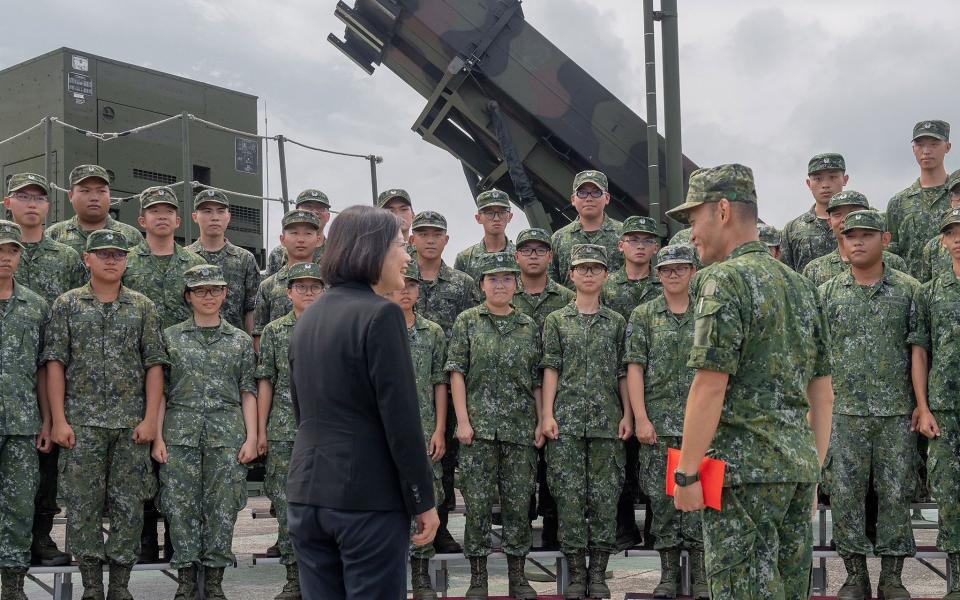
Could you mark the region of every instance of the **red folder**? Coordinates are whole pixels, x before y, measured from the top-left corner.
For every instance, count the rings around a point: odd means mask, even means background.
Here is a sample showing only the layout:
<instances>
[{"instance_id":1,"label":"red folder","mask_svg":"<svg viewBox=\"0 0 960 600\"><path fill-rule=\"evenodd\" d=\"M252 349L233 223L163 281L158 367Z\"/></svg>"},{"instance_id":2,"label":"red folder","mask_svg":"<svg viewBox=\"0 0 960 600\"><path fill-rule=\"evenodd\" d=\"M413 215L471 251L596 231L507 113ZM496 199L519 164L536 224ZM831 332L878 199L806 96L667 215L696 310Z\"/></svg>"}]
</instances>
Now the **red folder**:
<instances>
[{"instance_id":1,"label":"red folder","mask_svg":"<svg viewBox=\"0 0 960 600\"><path fill-rule=\"evenodd\" d=\"M705 507L721 510L721 499L726 463L722 460L704 457L701 463L699 472ZM674 472L677 468L680 457L680 450L668 447L667 456L666 481L666 492L668 496L674 496L675 483L674 478Z\"/></svg>"}]
</instances>

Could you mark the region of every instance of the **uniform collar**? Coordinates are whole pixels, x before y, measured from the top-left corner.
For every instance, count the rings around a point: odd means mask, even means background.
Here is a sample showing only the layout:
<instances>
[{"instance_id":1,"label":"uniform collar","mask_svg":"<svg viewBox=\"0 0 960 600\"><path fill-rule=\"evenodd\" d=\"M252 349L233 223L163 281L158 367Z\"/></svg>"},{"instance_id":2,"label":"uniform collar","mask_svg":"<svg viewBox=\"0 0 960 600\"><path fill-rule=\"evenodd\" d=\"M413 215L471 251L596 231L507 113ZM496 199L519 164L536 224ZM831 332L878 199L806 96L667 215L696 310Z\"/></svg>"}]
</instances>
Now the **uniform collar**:
<instances>
[{"instance_id":1,"label":"uniform collar","mask_svg":"<svg viewBox=\"0 0 960 600\"><path fill-rule=\"evenodd\" d=\"M234 328L228 327L227 319L221 318L220 323L216 328L219 335L234 335L238 332ZM197 326L191 314L191 317L185 321L182 331L187 332L197 332L207 328Z\"/></svg>"},{"instance_id":2,"label":"uniform collar","mask_svg":"<svg viewBox=\"0 0 960 600\"><path fill-rule=\"evenodd\" d=\"M754 240L744 243L737 247L727 256L725 260L729 260L749 253L755 253L760 252L765 253L768 257L770 255L765 244L757 240Z\"/></svg>"},{"instance_id":3,"label":"uniform collar","mask_svg":"<svg viewBox=\"0 0 960 600\"><path fill-rule=\"evenodd\" d=\"M415 315L415 321L412 327L418 330L425 330L429 329L430 325L427 319L419 315Z\"/></svg>"},{"instance_id":4,"label":"uniform collar","mask_svg":"<svg viewBox=\"0 0 960 600\"><path fill-rule=\"evenodd\" d=\"M141 256L153 256L151 249L145 239L141 242L130 251L135 252ZM178 261L184 262L189 260L189 256L184 248L175 242L173 254L171 256L175 257Z\"/></svg>"},{"instance_id":5,"label":"uniform collar","mask_svg":"<svg viewBox=\"0 0 960 600\"><path fill-rule=\"evenodd\" d=\"M895 284L894 278L891 267L884 261L883 266L883 272L879 281L879 283L890 286ZM846 287L859 286L852 273L852 268L842 273L842 277L841 281Z\"/></svg>"},{"instance_id":6,"label":"uniform collar","mask_svg":"<svg viewBox=\"0 0 960 600\"><path fill-rule=\"evenodd\" d=\"M575 298L560 310L565 317L575 317L580 314L575 302ZM601 304L598 308L598 312L592 314L606 319L610 319L612 310L606 307Z\"/></svg>"},{"instance_id":7,"label":"uniform collar","mask_svg":"<svg viewBox=\"0 0 960 600\"><path fill-rule=\"evenodd\" d=\"M604 213L604 218L599 229L603 231L616 231L616 226L612 218L608 215ZM582 224L579 216L573 223L573 231L578 232L583 230Z\"/></svg>"},{"instance_id":8,"label":"uniform collar","mask_svg":"<svg viewBox=\"0 0 960 600\"><path fill-rule=\"evenodd\" d=\"M68 222L67 227L75 230L83 234L87 234L91 233L83 229L79 224L79 220L77 215L74 215ZM116 222L108 213L103 229L109 229L113 230Z\"/></svg>"},{"instance_id":9,"label":"uniform collar","mask_svg":"<svg viewBox=\"0 0 960 600\"><path fill-rule=\"evenodd\" d=\"M92 290L92 282L88 282L80 288L79 297L82 299L95 301L99 302ZM117 298L115 301L129 304L132 303L131 290L125 286L121 285Z\"/></svg>"}]
</instances>

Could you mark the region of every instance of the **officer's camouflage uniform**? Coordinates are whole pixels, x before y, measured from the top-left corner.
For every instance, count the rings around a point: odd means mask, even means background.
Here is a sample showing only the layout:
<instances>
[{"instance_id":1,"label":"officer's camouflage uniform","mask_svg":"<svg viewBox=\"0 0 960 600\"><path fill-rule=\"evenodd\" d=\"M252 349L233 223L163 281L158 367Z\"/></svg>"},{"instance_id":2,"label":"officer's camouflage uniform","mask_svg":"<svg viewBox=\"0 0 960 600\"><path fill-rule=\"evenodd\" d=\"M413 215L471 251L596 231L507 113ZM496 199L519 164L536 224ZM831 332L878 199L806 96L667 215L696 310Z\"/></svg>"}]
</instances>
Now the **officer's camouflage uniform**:
<instances>
[{"instance_id":1,"label":"officer's camouflage uniform","mask_svg":"<svg viewBox=\"0 0 960 600\"><path fill-rule=\"evenodd\" d=\"M234 564L235 558L231 550L233 533L237 515L246 503L246 466L238 461L238 453L247 436L241 406L241 393L257 394L254 374L256 363L251 340L247 334L222 320L218 327L197 327L192 316L187 320L164 330L164 339L170 356L166 411L163 424L163 439L167 446L168 460L160 469L161 490L160 505L170 525L174 552L170 566L180 569L199 563L206 567L223 568Z\"/></svg>"},{"instance_id":2,"label":"officer's camouflage uniform","mask_svg":"<svg viewBox=\"0 0 960 600\"><path fill-rule=\"evenodd\" d=\"M604 283L602 288L601 299L604 305L614 310L626 320L637 306L653 299L662 294L662 286L651 265L648 276L638 280L630 280L623 268L612 273Z\"/></svg>"},{"instance_id":3,"label":"officer's camouflage uniform","mask_svg":"<svg viewBox=\"0 0 960 600\"><path fill-rule=\"evenodd\" d=\"M519 285L512 302L514 308L533 318L536 322L539 328L542 328L544 321L549 314L564 307L576 297L574 292L552 280L548 279L543 291L538 294L531 294L525 291Z\"/></svg>"},{"instance_id":4,"label":"officer's camouflage uniform","mask_svg":"<svg viewBox=\"0 0 960 600\"><path fill-rule=\"evenodd\" d=\"M493 250L487 250L483 240L463 250L456 255L454 266L453 268L467 274L476 281L479 277L479 272L478 265L480 257L486 254L497 252L506 252L512 254L515 252L516 248L514 243L508 239L505 248Z\"/></svg>"},{"instance_id":5,"label":"officer's camouflage uniform","mask_svg":"<svg viewBox=\"0 0 960 600\"><path fill-rule=\"evenodd\" d=\"M54 241L46 232L40 242L25 243L17 270L14 275L15 280L42 296L48 303L52 303L58 296L85 283L87 277L84 266L78 254L70 246Z\"/></svg>"},{"instance_id":6,"label":"officer's camouflage uniform","mask_svg":"<svg viewBox=\"0 0 960 600\"><path fill-rule=\"evenodd\" d=\"M81 257L85 249L87 240L92 231L85 230L80 224L76 215L67 220L55 223L47 228L46 235L55 241L66 245L73 249ZM107 216L106 221L102 228L120 233L124 236L130 248L144 241L143 235L137 228ZM89 272L81 262L83 269L82 284L89 280Z\"/></svg>"},{"instance_id":7,"label":"officer's camouflage uniform","mask_svg":"<svg viewBox=\"0 0 960 600\"><path fill-rule=\"evenodd\" d=\"M918 280L922 283L933 280L941 274L952 271L952 260L950 254L941 242L941 237L939 235L929 240L922 250L921 268Z\"/></svg>"},{"instance_id":8,"label":"officer's camouflage uniform","mask_svg":"<svg viewBox=\"0 0 960 600\"><path fill-rule=\"evenodd\" d=\"M257 264L253 254L227 240L224 247L216 251L205 250L199 240L186 248L202 258L205 263L220 266L227 284L227 294L221 308L221 314L230 324L239 329L244 329L243 316L254 310L256 297L261 278Z\"/></svg>"},{"instance_id":9,"label":"officer's camouflage uniform","mask_svg":"<svg viewBox=\"0 0 960 600\"><path fill-rule=\"evenodd\" d=\"M687 244L691 244L691 239L692 229L688 227L680 230L676 233L673 236L669 241L669 245Z\"/></svg>"},{"instance_id":10,"label":"officer's camouflage uniform","mask_svg":"<svg viewBox=\"0 0 960 600\"><path fill-rule=\"evenodd\" d=\"M268 258L266 272L266 276L270 276L275 274L281 270L288 262L288 254L285 247L278 245L269 253ZM325 250L325 241L315 249L312 257L312 261L319 265L321 262L323 254Z\"/></svg>"},{"instance_id":11,"label":"officer's camouflage uniform","mask_svg":"<svg viewBox=\"0 0 960 600\"><path fill-rule=\"evenodd\" d=\"M827 254L837 248L837 242L827 220L816 217L814 207L809 211L787 223L783 229L781 239L781 255L780 260L799 273L802 273L806 265L813 260Z\"/></svg>"},{"instance_id":12,"label":"officer's camouflage uniform","mask_svg":"<svg viewBox=\"0 0 960 600\"><path fill-rule=\"evenodd\" d=\"M164 329L181 322L190 317L191 311L183 297L184 282L183 275L189 268L204 264L204 259L187 249L175 243L173 255L162 256L154 255L145 241L130 249L126 269L123 276L123 285L140 293L154 301L161 319L161 324Z\"/></svg>"},{"instance_id":13,"label":"officer's camouflage uniform","mask_svg":"<svg viewBox=\"0 0 960 600\"><path fill-rule=\"evenodd\" d=\"M809 279L818 287L837 276L850 271L850 265L840 257L839 250L835 250L810 262L802 271L803 276ZM901 257L888 251L883 251L883 263L892 269L906 273L906 263Z\"/></svg>"},{"instance_id":14,"label":"officer's camouflage uniform","mask_svg":"<svg viewBox=\"0 0 960 600\"><path fill-rule=\"evenodd\" d=\"M441 266L436 279L432 281L428 280L421 281L419 297L415 306L415 312L419 315L438 324L443 330L449 339L455 319L462 312L477 305L480 301L480 297L476 281L467 274L451 268L441 261Z\"/></svg>"},{"instance_id":15,"label":"officer's camouflage uniform","mask_svg":"<svg viewBox=\"0 0 960 600\"><path fill-rule=\"evenodd\" d=\"M45 337L44 362L59 361L65 366L65 406L67 422L72 426L76 439L74 448L60 450L61 492L68 508L67 531L72 553L82 560L109 560L121 565L132 565L137 559L143 522L143 502L155 495L157 485L150 459L150 445L133 443L133 429L143 420L145 407L144 385L146 369L167 363L156 306L146 296L121 286L117 300L104 304L97 300L89 284L63 294L53 304ZM101 528L109 499L110 535L104 545Z\"/></svg>"},{"instance_id":16,"label":"officer's camouflage uniform","mask_svg":"<svg viewBox=\"0 0 960 600\"><path fill-rule=\"evenodd\" d=\"M607 252L610 272L618 271L623 263L623 257L617 248L621 223L606 215L600 227L597 231L584 231L579 218L553 233L551 246L554 254L548 273L550 278L567 287L572 289L572 283L569 278L570 262L570 253L574 245L581 244L594 244L604 246Z\"/></svg>"}]
</instances>

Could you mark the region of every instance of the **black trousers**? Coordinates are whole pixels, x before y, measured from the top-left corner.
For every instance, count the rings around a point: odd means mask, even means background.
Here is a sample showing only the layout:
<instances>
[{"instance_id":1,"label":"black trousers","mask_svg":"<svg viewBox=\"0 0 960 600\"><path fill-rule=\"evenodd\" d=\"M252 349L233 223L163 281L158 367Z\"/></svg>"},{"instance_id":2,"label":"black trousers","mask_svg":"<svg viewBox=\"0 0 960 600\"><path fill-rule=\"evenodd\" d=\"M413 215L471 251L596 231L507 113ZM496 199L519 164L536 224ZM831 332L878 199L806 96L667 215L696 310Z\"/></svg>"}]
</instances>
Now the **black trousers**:
<instances>
[{"instance_id":1,"label":"black trousers","mask_svg":"<svg viewBox=\"0 0 960 600\"><path fill-rule=\"evenodd\" d=\"M409 544L411 517L404 512L348 511L290 503L288 509L288 528L300 572L302 600L402 600L406 598L406 561Z\"/></svg>"}]
</instances>

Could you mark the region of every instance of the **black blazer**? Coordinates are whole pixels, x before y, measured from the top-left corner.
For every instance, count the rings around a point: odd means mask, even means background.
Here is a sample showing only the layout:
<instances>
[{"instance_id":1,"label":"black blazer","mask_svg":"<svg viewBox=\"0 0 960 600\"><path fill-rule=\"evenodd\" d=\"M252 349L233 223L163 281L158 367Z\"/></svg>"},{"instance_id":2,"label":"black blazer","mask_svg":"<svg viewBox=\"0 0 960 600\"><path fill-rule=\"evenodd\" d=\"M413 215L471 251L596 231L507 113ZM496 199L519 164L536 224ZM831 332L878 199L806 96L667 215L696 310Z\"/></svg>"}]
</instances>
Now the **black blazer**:
<instances>
[{"instance_id":1,"label":"black blazer","mask_svg":"<svg viewBox=\"0 0 960 600\"><path fill-rule=\"evenodd\" d=\"M434 507L433 477L426 450L405 323L401 307L375 294L368 284L348 283L329 288L298 320L290 343L291 389L294 409L299 425L288 473L287 497L290 502L344 510L403 511L415 516Z\"/></svg>"}]
</instances>

